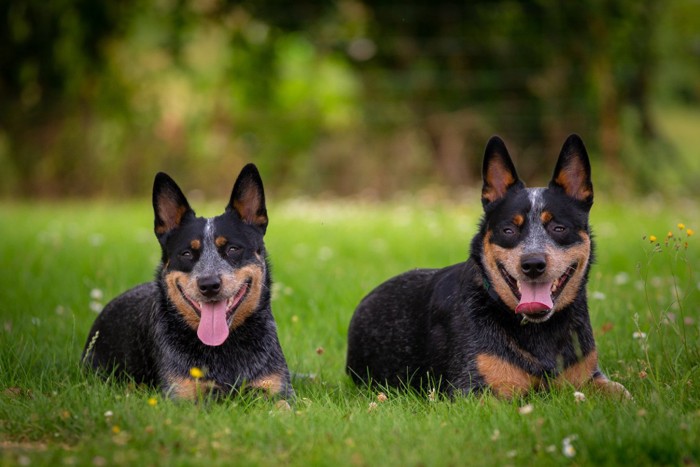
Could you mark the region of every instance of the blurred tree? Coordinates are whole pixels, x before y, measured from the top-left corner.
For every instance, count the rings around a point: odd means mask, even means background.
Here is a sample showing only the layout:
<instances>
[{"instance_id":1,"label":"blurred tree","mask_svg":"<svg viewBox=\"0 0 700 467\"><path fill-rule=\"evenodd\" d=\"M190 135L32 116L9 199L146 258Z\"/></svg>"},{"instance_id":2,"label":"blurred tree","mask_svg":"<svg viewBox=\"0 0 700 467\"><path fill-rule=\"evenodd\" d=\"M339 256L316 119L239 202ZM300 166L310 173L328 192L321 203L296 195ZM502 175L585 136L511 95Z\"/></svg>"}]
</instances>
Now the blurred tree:
<instances>
[{"instance_id":1,"label":"blurred tree","mask_svg":"<svg viewBox=\"0 0 700 467\"><path fill-rule=\"evenodd\" d=\"M26 194L37 187L27 181L53 183L66 174L74 175L78 171L89 171L89 166L78 167L82 164L77 156L81 151L80 138L71 138L71 134L78 134L82 119L89 118L90 102L95 99L96 81L103 70L104 50L109 40L117 39L124 31L120 26L122 17L134 2L129 1L109 2L86 0L61 0L46 2L27 0L0 1L0 132L4 133L10 165L8 170L17 172L19 180L28 182L19 184ZM66 137L71 140L67 144L71 149L62 155L54 150L59 140ZM55 159L49 161L43 156L51 152ZM74 119L66 119L65 115L73 115Z\"/></svg>"},{"instance_id":2,"label":"blurred tree","mask_svg":"<svg viewBox=\"0 0 700 467\"><path fill-rule=\"evenodd\" d=\"M10 0L0 4L0 161L5 167L0 194L94 193L109 179L111 192L141 192L156 168L189 175L194 185L216 187L228 180L231 161L253 160L263 167L271 186L286 188L301 186L304 192L356 193L367 187L384 194L436 181L454 186L478 183L482 146L491 133L502 134L522 162L522 176L533 182L546 181L540 167L555 157L565 136L572 131L582 133L592 155L618 173L625 166L629 177L647 188L654 187L657 166L671 155L655 123L652 102L658 95L698 102L696 35L693 0L592 0L584 3L549 0L396 1L388 0L302 0L292 3L275 0L127 0L61 0L49 2ZM631 164L624 151L631 133L651 164ZM663 89L657 83L661 61L670 62L659 47L675 59L674 73L665 72Z\"/></svg>"}]
</instances>

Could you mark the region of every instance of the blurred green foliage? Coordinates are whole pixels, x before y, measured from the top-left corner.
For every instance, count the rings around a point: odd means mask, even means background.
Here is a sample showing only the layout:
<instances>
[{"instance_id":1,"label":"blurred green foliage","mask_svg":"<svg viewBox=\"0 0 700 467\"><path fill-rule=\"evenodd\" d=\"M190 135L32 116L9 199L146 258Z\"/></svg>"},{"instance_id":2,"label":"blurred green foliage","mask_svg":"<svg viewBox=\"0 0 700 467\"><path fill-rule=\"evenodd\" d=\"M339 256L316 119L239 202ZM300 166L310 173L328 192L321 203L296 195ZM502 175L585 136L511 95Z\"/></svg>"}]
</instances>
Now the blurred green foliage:
<instances>
[{"instance_id":1,"label":"blurred green foliage","mask_svg":"<svg viewBox=\"0 0 700 467\"><path fill-rule=\"evenodd\" d=\"M460 187L477 184L483 145L490 134L502 134L518 161L525 180L546 182L550 166L568 132L581 133L598 167L607 168L602 187L687 194L697 189L698 168L689 149L697 140L680 139L672 121L700 121L700 46L700 4L692 0L597 0L586 2L560 2L549 0L445 2L362 0L321 1L145 0L63 0L47 2L8 0L0 6L0 196L131 195L148 192L154 171L164 170L211 195L224 195L234 172L246 161L257 162L268 186L282 194L387 196L428 186Z\"/></svg>"}]
</instances>

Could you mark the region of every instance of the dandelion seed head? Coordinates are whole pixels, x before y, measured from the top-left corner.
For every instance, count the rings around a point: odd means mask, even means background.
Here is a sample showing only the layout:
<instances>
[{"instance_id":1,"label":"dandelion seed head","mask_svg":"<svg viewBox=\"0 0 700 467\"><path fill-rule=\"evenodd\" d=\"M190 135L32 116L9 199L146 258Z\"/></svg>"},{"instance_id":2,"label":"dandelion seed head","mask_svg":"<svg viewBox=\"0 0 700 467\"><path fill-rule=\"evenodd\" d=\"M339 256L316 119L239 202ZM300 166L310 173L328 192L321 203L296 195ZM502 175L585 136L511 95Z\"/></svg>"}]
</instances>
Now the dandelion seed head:
<instances>
[{"instance_id":1,"label":"dandelion seed head","mask_svg":"<svg viewBox=\"0 0 700 467\"><path fill-rule=\"evenodd\" d=\"M533 412L534 410L534 406L531 404L526 404L518 409L519 413L522 415L527 415Z\"/></svg>"},{"instance_id":2,"label":"dandelion seed head","mask_svg":"<svg viewBox=\"0 0 700 467\"><path fill-rule=\"evenodd\" d=\"M113 416L113 412L110 410L108 410L104 412L104 416L108 418Z\"/></svg>"},{"instance_id":3,"label":"dandelion seed head","mask_svg":"<svg viewBox=\"0 0 700 467\"><path fill-rule=\"evenodd\" d=\"M577 391L576 391L573 393L574 399L577 403L584 402L586 399L586 397L584 393Z\"/></svg>"},{"instance_id":4,"label":"dandelion seed head","mask_svg":"<svg viewBox=\"0 0 700 467\"><path fill-rule=\"evenodd\" d=\"M381 403L387 401L388 398L385 393L381 392L377 395L377 401Z\"/></svg>"}]
</instances>

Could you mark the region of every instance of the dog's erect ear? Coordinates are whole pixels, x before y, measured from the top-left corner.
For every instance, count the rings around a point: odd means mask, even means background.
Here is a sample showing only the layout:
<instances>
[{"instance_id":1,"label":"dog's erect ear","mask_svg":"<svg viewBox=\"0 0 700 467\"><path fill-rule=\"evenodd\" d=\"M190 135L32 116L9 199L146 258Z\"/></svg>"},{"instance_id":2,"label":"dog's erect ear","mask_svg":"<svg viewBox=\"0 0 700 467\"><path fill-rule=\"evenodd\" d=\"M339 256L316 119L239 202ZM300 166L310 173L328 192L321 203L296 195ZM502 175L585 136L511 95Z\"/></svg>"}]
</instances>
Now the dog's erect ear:
<instances>
[{"instance_id":1,"label":"dog's erect ear","mask_svg":"<svg viewBox=\"0 0 700 467\"><path fill-rule=\"evenodd\" d=\"M571 134L564 143L555 168L549 187L559 187L569 196L590 205L593 203L593 188L591 180L591 169L589 159L582 139L577 134Z\"/></svg>"},{"instance_id":2,"label":"dog's erect ear","mask_svg":"<svg viewBox=\"0 0 700 467\"><path fill-rule=\"evenodd\" d=\"M254 164L248 163L241 171L234 185L229 203L225 210L238 215L245 223L256 226L261 229L264 235L268 222L268 218L266 209L264 191L262 181L258 170Z\"/></svg>"},{"instance_id":3,"label":"dog's erect ear","mask_svg":"<svg viewBox=\"0 0 700 467\"><path fill-rule=\"evenodd\" d=\"M523 188L524 184L519 179L512 161L509 155L505 144L501 138L497 136L492 136L488 142L485 150L482 173L483 178L482 197L482 205L485 207L490 204L503 198L510 188Z\"/></svg>"},{"instance_id":4,"label":"dog's erect ear","mask_svg":"<svg viewBox=\"0 0 700 467\"><path fill-rule=\"evenodd\" d=\"M183 193L173 179L163 172L159 172L155 177L153 189L153 205L155 217L154 228L156 235L159 239L167 233L179 227L187 217L194 216L194 212L190 207Z\"/></svg>"}]
</instances>

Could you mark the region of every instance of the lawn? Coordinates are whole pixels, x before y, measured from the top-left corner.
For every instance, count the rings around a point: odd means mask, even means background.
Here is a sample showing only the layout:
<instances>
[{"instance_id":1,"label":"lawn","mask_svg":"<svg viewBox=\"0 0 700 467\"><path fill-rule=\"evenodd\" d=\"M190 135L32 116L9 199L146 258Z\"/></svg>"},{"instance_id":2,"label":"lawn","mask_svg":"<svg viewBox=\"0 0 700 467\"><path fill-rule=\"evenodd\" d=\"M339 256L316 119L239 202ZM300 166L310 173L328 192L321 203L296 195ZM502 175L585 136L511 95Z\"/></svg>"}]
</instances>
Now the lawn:
<instances>
[{"instance_id":1,"label":"lawn","mask_svg":"<svg viewBox=\"0 0 700 467\"><path fill-rule=\"evenodd\" d=\"M700 235L688 237L688 228L700 229L700 212L696 203L636 199L621 204L599 195L591 218L597 241L597 259L589 283L590 308L602 369L629 389L635 400L620 403L584 388L585 400L576 402L571 388L506 402L487 395L450 401L424 394L385 391L387 397L378 399L378 391L355 387L344 373L346 330L357 302L379 282L410 268L445 266L464 260L481 211L475 201L464 204L410 200L385 204L269 200L271 221L266 240L275 279L273 306L281 341L291 369L300 376L294 382L298 398L291 412L253 395L199 404L168 401L157 390L101 381L79 370L80 351L97 310L121 291L152 278L159 256L149 201L119 204L114 202L6 203L0 206L0 464L4 465L511 465L700 464ZM224 203L207 205L198 212L208 216L218 214ZM656 235L659 248L648 239Z\"/></svg>"}]
</instances>

